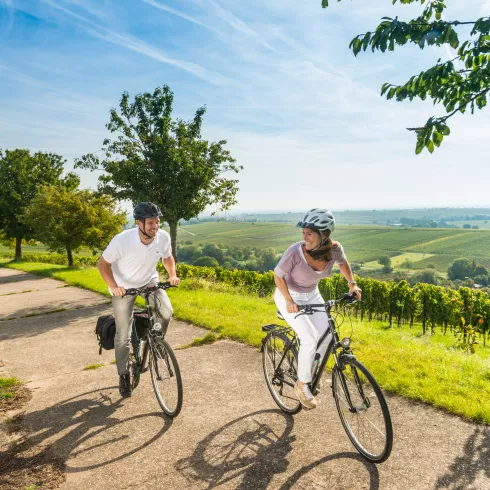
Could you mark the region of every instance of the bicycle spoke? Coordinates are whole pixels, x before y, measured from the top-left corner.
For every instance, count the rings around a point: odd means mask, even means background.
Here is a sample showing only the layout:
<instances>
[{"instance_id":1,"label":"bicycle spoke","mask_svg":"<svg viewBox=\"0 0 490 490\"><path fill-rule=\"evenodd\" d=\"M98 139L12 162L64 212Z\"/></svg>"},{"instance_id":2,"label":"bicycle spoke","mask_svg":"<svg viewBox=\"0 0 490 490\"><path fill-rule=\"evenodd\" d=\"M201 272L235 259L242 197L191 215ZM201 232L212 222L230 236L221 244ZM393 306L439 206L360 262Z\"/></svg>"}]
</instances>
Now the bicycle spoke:
<instances>
[{"instance_id":1,"label":"bicycle spoke","mask_svg":"<svg viewBox=\"0 0 490 490\"><path fill-rule=\"evenodd\" d=\"M284 334L276 332L271 332L266 338L264 342L263 353L263 365L264 373L268 387L275 401L282 410L288 413L295 413L301 409L299 402L293 391L294 385L296 381L296 367L297 363L295 350L293 350L290 339Z\"/></svg>"},{"instance_id":2,"label":"bicycle spoke","mask_svg":"<svg viewBox=\"0 0 490 490\"><path fill-rule=\"evenodd\" d=\"M176 416L180 411L182 403L182 383L176 358L168 343L162 339L152 340L151 349L151 355L150 368L153 387L158 401L165 413L170 416Z\"/></svg>"}]
</instances>

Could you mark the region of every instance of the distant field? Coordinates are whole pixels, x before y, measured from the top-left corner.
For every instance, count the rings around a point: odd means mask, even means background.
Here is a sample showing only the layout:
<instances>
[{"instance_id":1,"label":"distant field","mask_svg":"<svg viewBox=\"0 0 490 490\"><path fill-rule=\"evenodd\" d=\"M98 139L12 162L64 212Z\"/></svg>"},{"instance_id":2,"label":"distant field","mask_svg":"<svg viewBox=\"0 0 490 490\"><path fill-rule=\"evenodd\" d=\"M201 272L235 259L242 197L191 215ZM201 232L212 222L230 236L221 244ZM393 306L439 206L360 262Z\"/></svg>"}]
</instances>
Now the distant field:
<instances>
[{"instance_id":1,"label":"distant field","mask_svg":"<svg viewBox=\"0 0 490 490\"><path fill-rule=\"evenodd\" d=\"M466 221L453 221L450 223L462 229L464 225L477 226L481 229L490 229L490 220L470 220Z\"/></svg>"},{"instance_id":2,"label":"distant field","mask_svg":"<svg viewBox=\"0 0 490 490\"><path fill-rule=\"evenodd\" d=\"M449 221L449 223L461 227L466 223L479 225L482 228L477 221L464 221L468 216L483 215L490 215L490 208L441 208L382 210L339 210L331 208L339 222L345 224L373 224L376 222L384 222L388 221L395 222L399 221L402 217L415 220L445 220L450 217L452 218L459 217L461 221ZM275 213L266 213L262 214L258 213L236 213L235 217L248 220L255 219L261 222L266 221L271 222L277 220L296 223L300 219L303 214L302 212L279 212ZM490 229L487 222L485 228ZM232 211L229 215L234 216Z\"/></svg>"},{"instance_id":3,"label":"distant field","mask_svg":"<svg viewBox=\"0 0 490 490\"><path fill-rule=\"evenodd\" d=\"M376 263L381 256L388 255L392 258L392 264L395 268L408 259L412 264L412 269L422 269L431 263L441 272L446 272L448 267L455 259L463 257L473 259L490 269L490 230L472 230L457 228L400 228L370 225L338 225L332 237L343 245L350 262L364 262L367 267L380 268ZM178 230L178 242L181 246L185 242L201 244L214 243L226 246L250 246L262 249L272 247L280 254L293 243L301 240L301 230L292 223L268 222L249 222L227 221L225 222L206 222L197 224L180 226ZM37 247L23 246L23 252L45 252L46 248L42 246ZM0 246L0 253L14 250Z\"/></svg>"},{"instance_id":4,"label":"distant field","mask_svg":"<svg viewBox=\"0 0 490 490\"><path fill-rule=\"evenodd\" d=\"M383 255L391 256L395 267L408 258L416 269L423 268L433 263L438 270L445 272L454 259L463 257L470 258L490 268L490 231L481 230L449 229L398 228L358 225L339 225L332 237L342 243L350 262L366 262L375 261ZM188 241L201 244L213 242L227 246L250 246L262 248L272 247L281 253L294 242L301 240L301 230L288 223L266 222L211 222L179 227L178 238L179 242ZM185 232L192 232L194 236Z\"/></svg>"}]
</instances>

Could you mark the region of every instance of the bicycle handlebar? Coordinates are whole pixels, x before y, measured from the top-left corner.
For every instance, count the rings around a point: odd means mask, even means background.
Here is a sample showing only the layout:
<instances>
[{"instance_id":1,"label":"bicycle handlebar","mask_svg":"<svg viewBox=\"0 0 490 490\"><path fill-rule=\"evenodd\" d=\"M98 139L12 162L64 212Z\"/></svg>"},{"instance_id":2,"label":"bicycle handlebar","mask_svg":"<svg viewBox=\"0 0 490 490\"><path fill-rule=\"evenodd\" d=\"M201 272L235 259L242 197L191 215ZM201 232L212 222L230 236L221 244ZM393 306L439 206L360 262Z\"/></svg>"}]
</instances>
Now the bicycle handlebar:
<instances>
[{"instance_id":1,"label":"bicycle handlebar","mask_svg":"<svg viewBox=\"0 0 490 490\"><path fill-rule=\"evenodd\" d=\"M347 304L352 305L360 301L354 293L345 293L340 299L334 300L330 300L325 303L318 304L314 304L298 305L300 313L294 317L305 314L312 314L319 311L317 308L323 308L328 314L332 308L338 304L342 304L343 303Z\"/></svg>"},{"instance_id":2,"label":"bicycle handlebar","mask_svg":"<svg viewBox=\"0 0 490 490\"><path fill-rule=\"evenodd\" d=\"M159 289L168 289L172 287L178 287L171 285L168 281L166 282L159 282L158 285L154 286L146 286L139 288L130 288L126 289L126 291L125 295L137 295L143 293L150 293L155 291Z\"/></svg>"}]
</instances>

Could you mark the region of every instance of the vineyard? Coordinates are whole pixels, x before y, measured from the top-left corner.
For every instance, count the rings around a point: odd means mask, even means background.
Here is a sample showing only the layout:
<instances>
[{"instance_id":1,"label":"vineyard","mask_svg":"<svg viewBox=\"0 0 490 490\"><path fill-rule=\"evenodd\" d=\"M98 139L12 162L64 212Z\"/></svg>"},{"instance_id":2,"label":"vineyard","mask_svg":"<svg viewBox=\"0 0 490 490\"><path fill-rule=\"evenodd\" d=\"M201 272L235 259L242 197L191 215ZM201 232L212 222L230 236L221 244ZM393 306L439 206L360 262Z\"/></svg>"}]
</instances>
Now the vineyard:
<instances>
[{"instance_id":1,"label":"vineyard","mask_svg":"<svg viewBox=\"0 0 490 490\"><path fill-rule=\"evenodd\" d=\"M363 262L376 261L380 256L387 255L395 257L408 253L414 254L411 260L414 269L423 269L432 263L440 272L446 272L448 266L456 259L462 257L472 259L490 268L490 231L443 228L426 229L420 228L401 228L355 225L339 225L332 237L342 243L350 262ZM198 244L215 243L224 246L249 246L261 248L273 247L278 252L282 252L291 244L301 239L301 230L288 223L253 223L226 221L228 222L211 222L179 227L178 239L182 243L194 243Z\"/></svg>"},{"instance_id":2,"label":"vineyard","mask_svg":"<svg viewBox=\"0 0 490 490\"><path fill-rule=\"evenodd\" d=\"M482 334L483 342L486 346L490 336L490 298L485 292L464 287L457 290L421 283L411 287L406 281L394 282L386 282L368 278L357 278L357 282L363 291L363 300L357 305L356 313L361 319L386 321L390 326L409 325L411 329L420 326L422 334L433 333L437 327L444 333L450 332L461 335L465 348L471 349L471 339L477 331ZM178 264L178 274L182 279L199 278L224 283L260 296L270 296L275 288L273 272L259 273L254 271L234 270ZM346 280L340 274L335 274L329 278L320 281L319 288L325 300L337 298L349 290ZM24 261L50 263L63 265L67 262L63 255L55 254L25 254ZM95 266L97 257L79 256L74 258L76 266ZM164 272L163 265L159 264L160 272ZM12 253L2 258L13 258Z\"/></svg>"},{"instance_id":3,"label":"vineyard","mask_svg":"<svg viewBox=\"0 0 490 490\"><path fill-rule=\"evenodd\" d=\"M363 301L358 304L356 313L360 318L370 321L374 319L386 321L391 326L409 325L413 329L416 323L421 326L422 334L433 333L437 327L445 334L449 332L460 335L461 347L468 350L473 350L472 342L482 335L484 346L488 341L490 330L490 299L486 293L468 288L460 288L456 290L420 283L411 288L406 281L394 282L385 282L367 278L357 278L359 285L363 291ZM190 266L180 263L178 270L180 278L201 278L213 281L223 282L262 296L271 295L275 288L272 272L260 274L252 271L233 271L217 268ZM320 281L319 288L325 300L338 298L348 291L347 281L341 275L336 274L331 277Z\"/></svg>"}]
</instances>

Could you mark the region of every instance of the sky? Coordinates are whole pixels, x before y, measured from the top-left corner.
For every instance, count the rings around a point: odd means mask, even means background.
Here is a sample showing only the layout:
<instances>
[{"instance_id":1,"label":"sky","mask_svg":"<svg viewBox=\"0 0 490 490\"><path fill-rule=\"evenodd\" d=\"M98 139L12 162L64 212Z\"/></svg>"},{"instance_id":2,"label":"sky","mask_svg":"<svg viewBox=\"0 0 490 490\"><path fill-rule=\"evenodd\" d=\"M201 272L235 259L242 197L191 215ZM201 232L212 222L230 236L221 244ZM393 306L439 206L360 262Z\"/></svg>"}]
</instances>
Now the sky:
<instances>
[{"instance_id":1,"label":"sky","mask_svg":"<svg viewBox=\"0 0 490 490\"><path fill-rule=\"evenodd\" d=\"M72 169L74 158L100 150L104 139L111 136L106 127L110 109L117 106L124 90L132 96L168 84L174 93L174 116L190 121L198 107L207 106L202 136L210 141L227 140L226 147L244 168L238 175L240 192L234 211L299 211L321 206L334 210L354 209L448 207L490 207L490 166L488 162L490 110L450 118L451 134L433 154L415 155L415 136L405 128L423 125L431 115L443 115L443 107L434 107L430 101L396 103L379 96L383 82L399 84L442 59L455 56L450 47L420 49L412 44L386 54L367 52L354 57L348 46L354 35L375 29L383 15L408 20L421 11L421 5L392 5L392 0L330 2L329 9L321 9L321 0L178 0L0 0L0 148L55 152L67 159L67 171ZM471 20L490 14L490 0L447 1L446 19ZM79 170L82 187L96 188L98 174Z\"/></svg>"}]
</instances>

